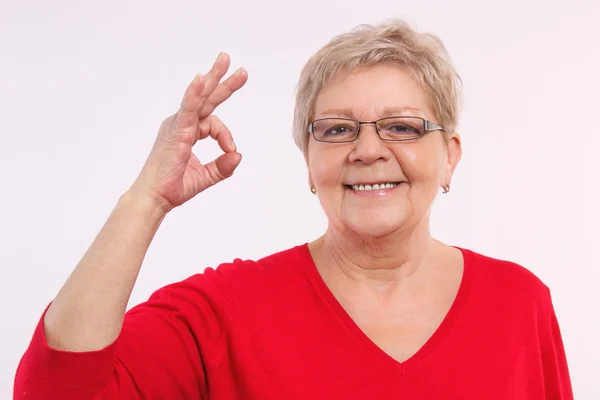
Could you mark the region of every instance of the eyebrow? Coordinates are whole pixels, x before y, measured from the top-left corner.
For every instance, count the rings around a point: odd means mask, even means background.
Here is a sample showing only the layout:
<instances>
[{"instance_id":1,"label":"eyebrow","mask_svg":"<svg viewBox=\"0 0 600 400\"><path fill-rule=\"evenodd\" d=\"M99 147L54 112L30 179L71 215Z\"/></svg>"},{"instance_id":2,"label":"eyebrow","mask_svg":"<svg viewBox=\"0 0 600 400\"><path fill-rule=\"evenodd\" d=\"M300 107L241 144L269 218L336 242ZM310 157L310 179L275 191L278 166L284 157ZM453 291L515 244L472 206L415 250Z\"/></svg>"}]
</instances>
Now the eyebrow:
<instances>
[{"instance_id":1,"label":"eyebrow","mask_svg":"<svg viewBox=\"0 0 600 400\"><path fill-rule=\"evenodd\" d=\"M423 110L416 108L405 106L400 107L386 107L382 109L378 110L377 114L381 117L396 116L400 116L410 114L416 116L423 116L424 114ZM351 108L345 108L341 109L330 109L319 113L318 115L321 117L341 117L345 118L354 119L355 115Z\"/></svg>"}]
</instances>

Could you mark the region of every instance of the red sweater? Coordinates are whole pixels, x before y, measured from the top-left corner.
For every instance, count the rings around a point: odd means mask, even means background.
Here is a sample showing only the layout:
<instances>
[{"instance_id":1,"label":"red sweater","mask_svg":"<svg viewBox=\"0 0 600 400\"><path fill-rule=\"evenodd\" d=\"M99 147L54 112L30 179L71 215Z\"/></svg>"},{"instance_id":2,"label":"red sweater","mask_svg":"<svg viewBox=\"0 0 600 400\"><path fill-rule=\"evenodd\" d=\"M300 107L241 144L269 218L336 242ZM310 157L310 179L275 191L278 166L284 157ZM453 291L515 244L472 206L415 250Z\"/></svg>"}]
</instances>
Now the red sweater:
<instances>
[{"instance_id":1,"label":"red sweater","mask_svg":"<svg viewBox=\"0 0 600 400\"><path fill-rule=\"evenodd\" d=\"M548 288L529 271L513 263L494 259L463 249L465 269L457 297L443 323L426 344L409 360L398 363L370 341L338 303L319 275L305 244L255 261L236 260L158 290L149 300L128 311L119 339L103 350L85 353L73 353L53 350L47 346L41 321L17 370L14 399L46 400L75 399L211 399L302 400L401 399L487 399L573 399L572 390L562 340Z\"/></svg>"}]
</instances>

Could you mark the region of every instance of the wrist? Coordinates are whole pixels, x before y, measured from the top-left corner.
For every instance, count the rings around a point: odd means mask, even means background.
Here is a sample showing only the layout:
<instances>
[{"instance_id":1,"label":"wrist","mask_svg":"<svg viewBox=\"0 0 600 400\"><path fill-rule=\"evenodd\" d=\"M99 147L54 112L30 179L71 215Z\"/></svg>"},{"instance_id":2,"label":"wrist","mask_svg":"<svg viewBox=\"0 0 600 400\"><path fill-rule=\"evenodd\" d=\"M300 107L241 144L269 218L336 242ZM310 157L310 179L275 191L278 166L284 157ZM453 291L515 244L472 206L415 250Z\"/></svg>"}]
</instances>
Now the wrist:
<instances>
[{"instance_id":1,"label":"wrist","mask_svg":"<svg viewBox=\"0 0 600 400\"><path fill-rule=\"evenodd\" d=\"M139 193L134 190L127 190L119 199L117 206L118 209L125 209L129 213L143 217L148 223L150 227L157 228L168 213L173 208L165 202L147 194Z\"/></svg>"}]
</instances>

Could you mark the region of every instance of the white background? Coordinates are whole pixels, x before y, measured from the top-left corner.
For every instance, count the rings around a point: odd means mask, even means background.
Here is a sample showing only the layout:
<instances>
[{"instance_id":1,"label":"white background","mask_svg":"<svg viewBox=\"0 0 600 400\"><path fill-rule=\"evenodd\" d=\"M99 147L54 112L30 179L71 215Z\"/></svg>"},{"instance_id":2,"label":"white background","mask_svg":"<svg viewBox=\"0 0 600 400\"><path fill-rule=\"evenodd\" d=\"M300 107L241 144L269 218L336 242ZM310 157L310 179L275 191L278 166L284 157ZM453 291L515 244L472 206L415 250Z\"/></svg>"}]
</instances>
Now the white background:
<instances>
[{"instance_id":1,"label":"white background","mask_svg":"<svg viewBox=\"0 0 600 400\"><path fill-rule=\"evenodd\" d=\"M600 351L600 261L598 255L600 147L600 56L598 51L600 6L597 1L560 1L507 0L494 3L474 0L366 1L301 0L293 4L273 0L248 2L194 1L31 1L2 0L0 11L0 360L0 399L10 399L15 369L40 315L91 242L121 194L135 178L151 146L160 122L177 109L183 91L196 72L205 72L221 49L231 53L234 68L244 65L249 71L249 84L216 112L231 128L244 159L234 177L197 197L167 218L150 249L130 304L141 302L155 289L232 258L255 258L314 239L327 225L316 199L309 192L303 160L291 139L294 88L301 68L309 56L334 35L363 23L375 23L391 17L404 17L442 36L465 83L465 107L460 128L464 142L464 156L453 182L451 193L436 200L432 230L438 238L488 255L513 260L535 272L552 290L578 399L600 399ZM197 153L201 158L217 154L214 143L203 142Z\"/></svg>"}]
</instances>

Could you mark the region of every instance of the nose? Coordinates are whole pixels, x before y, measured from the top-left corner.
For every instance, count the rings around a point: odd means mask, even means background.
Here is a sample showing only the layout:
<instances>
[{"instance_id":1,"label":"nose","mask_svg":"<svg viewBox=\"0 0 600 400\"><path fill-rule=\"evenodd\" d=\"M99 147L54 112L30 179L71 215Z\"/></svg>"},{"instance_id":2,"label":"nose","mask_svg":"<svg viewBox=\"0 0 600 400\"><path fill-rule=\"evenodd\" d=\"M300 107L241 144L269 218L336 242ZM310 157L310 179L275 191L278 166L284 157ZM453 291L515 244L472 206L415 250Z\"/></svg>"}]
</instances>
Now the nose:
<instances>
[{"instance_id":1,"label":"nose","mask_svg":"<svg viewBox=\"0 0 600 400\"><path fill-rule=\"evenodd\" d=\"M381 139L374 124L363 124L361 127L359 136L354 142L354 148L350 156L350 161L355 162L363 162L367 164L371 164L379 160L387 161L391 157L392 153L388 146Z\"/></svg>"}]
</instances>

